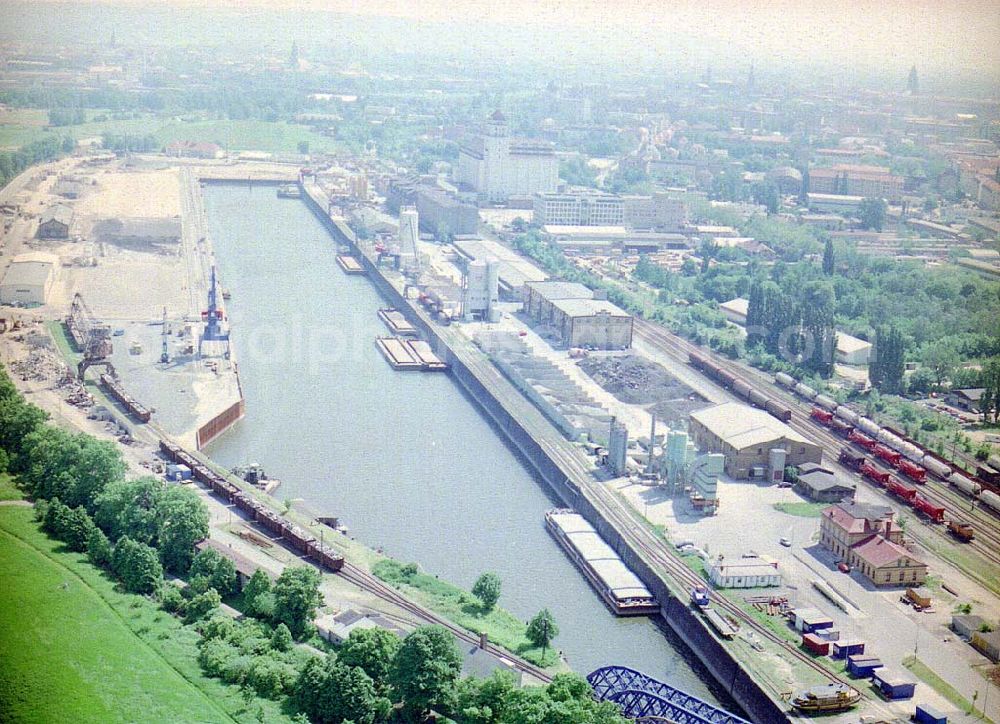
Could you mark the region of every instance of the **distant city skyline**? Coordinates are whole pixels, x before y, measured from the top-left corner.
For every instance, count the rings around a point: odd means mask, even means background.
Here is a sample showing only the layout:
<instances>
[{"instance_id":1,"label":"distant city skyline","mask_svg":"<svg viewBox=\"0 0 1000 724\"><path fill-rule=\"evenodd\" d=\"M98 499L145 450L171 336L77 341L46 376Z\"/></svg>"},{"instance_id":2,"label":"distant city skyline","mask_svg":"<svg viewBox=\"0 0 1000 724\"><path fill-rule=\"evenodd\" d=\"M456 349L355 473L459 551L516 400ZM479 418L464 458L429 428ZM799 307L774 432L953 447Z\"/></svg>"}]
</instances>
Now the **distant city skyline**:
<instances>
[{"instance_id":1,"label":"distant city skyline","mask_svg":"<svg viewBox=\"0 0 1000 724\"><path fill-rule=\"evenodd\" d=\"M257 17L283 12L325 12L410 21L471 25L461 38L426 37L428 51L492 44L518 52L548 56L557 50L569 65L601 58L612 64L619 59L662 60L670 64L701 64L716 59L718 68L733 67L740 59L755 60L760 70L775 65L830 63L864 72L889 72L915 65L927 72L976 70L987 75L1000 75L1000 3L996 0L964 0L942 3L929 0L847 1L832 7L827 3L787 0L747 3L725 0L698 2L691 0L625 0L613 3L591 0L577 2L512 0L479 0L395 2L391 0L186 0L151 3L146 0L68 0L82 7L118 6L161 14L173 6L191 18L194 11L251 11ZM300 34L323 33L323 28L308 28ZM0 17L9 12L10 4L0 11ZM45 0L50 5L66 0Z\"/></svg>"}]
</instances>

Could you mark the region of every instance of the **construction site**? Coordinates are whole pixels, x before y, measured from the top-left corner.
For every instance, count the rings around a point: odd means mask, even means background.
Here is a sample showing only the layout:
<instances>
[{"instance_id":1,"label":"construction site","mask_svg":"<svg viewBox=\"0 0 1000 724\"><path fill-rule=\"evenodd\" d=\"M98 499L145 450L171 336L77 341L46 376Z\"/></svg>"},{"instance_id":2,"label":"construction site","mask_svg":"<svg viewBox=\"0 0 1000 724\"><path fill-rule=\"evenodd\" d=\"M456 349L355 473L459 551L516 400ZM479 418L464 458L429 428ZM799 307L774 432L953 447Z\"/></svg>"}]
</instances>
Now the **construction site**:
<instances>
[{"instance_id":1,"label":"construction site","mask_svg":"<svg viewBox=\"0 0 1000 724\"><path fill-rule=\"evenodd\" d=\"M40 320L50 339L44 344L41 330L26 337L27 345L19 345L15 336L4 338L4 357L16 361L21 375L62 385L71 401L100 419L149 423L187 445L200 448L242 416L242 397L236 363L228 343L228 327L222 285L215 275L211 242L205 230L198 177L188 168L141 160L120 161L107 156L75 158L33 170L4 189L5 236L1 254L11 261L4 279L41 278L43 266L45 283L32 287L16 281L8 287L21 294L0 315L11 328ZM32 275L20 270L30 264Z\"/></svg>"}]
</instances>

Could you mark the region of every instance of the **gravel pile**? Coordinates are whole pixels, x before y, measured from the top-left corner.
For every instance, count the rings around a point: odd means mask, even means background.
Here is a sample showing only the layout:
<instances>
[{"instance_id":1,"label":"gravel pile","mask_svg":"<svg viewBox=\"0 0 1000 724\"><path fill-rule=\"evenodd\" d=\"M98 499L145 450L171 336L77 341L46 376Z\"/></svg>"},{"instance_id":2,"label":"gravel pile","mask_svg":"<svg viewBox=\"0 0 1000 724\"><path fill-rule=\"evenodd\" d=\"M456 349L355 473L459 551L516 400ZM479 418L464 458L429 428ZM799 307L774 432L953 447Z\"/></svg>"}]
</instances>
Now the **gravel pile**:
<instances>
[{"instance_id":1,"label":"gravel pile","mask_svg":"<svg viewBox=\"0 0 1000 724\"><path fill-rule=\"evenodd\" d=\"M630 404L644 405L661 420L673 426L684 427L690 412L706 407L709 403L700 395L685 384L672 376L660 365L635 355L619 356L590 356L579 361L578 365L604 389L621 401Z\"/></svg>"}]
</instances>

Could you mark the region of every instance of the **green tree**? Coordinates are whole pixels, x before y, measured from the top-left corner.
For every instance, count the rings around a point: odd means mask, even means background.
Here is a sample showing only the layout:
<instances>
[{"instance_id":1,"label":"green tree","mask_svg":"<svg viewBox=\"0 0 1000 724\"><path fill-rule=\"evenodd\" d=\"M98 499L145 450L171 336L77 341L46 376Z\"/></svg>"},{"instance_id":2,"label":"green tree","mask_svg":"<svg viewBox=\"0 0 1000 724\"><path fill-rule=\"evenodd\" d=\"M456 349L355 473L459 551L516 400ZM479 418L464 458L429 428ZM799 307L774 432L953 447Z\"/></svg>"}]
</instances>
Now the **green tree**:
<instances>
[{"instance_id":1,"label":"green tree","mask_svg":"<svg viewBox=\"0 0 1000 724\"><path fill-rule=\"evenodd\" d=\"M825 242L823 260L823 272L828 276L833 276L835 269L835 253L832 238L828 237Z\"/></svg>"},{"instance_id":2,"label":"green tree","mask_svg":"<svg viewBox=\"0 0 1000 724\"><path fill-rule=\"evenodd\" d=\"M371 678L379 692L383 692L387 689L389 675L396 655L401 645L401 640L392 632L382 628L372 628L368 629L354 629L338 653L338 658L344 665L360 668Z\"/></svg>"},{"instance_id":3,"label":"green tree","mask_svg":"<svg viewBox=\"0 0 1000 724\"><path fill-rule=\"evenodd\" d=\"M391 712L391 702L386 698L378 695L370 678L359 668L346 665L332 657L326 659L312 658L303 667L292 688L292 698L296 707L308 716L310 721L326 724L338 724L351 721L355 724L371 724L387 720Z\"/></svg>"},{"instance_id":4,"label":"green tree","mask_svg":"<svg viewBox=\"0 0 1000 724\"><path fill-rule=\"evenodd\" d=\"M320 575L313 567L289 567L284 570L273 586L274 602L273 618L277 622L285 624L296 638L301 638L314 616L317 608L322 602L322 597L319 591Z\"/></svg>"},{"instance_id":5,"label":"green tree","mask_svg":"<svg viewBox=\"0 0 1000 724\"><path fill-rule=\"evenodd\" d=\"M257 569L252 575L243 588L243 596L246 603L247 613L254 616L260 616L260 612L258 609L259 602L266 597L272 597L269 614L273 612L273 598L271 592L271 583L270 579L262 569Z\"/></svg>"},{"instance_id":6,"label":"green tree","mask_svg":"<svg viewBox=\"0 0 1000 724\"><path fill-rule=\"evenodd\" d=\"M227 597L235 593L237 588L237 573L234 563L211 548L206 548L195 555L188 573L190 579L203 578L207 580L209 586L217 590L222 597Z\"/></svg>"},{"instance_id":7,"label":"green tree","mask_svg":"<svg viewBox=\"0 0 1000 724\"><path fill-rule=\"evenodd\" d=\"M111 564L112 551L112 547L108 538L96 525L90 531L87 542L87 554L89 559L93 565L103 568L107 568Z\"/></svg>"},{"instance_id":8,"label":"green tree","mask_svg":"<svg viewBox=\"0 0 1000 724\"><path fill-rule=\"evenodd\" d=\"M458 684L457 693L456 720L461 724L489 724L510 721L509 717L513 696L517 689L516 681L511 671L495 670L491 676L482 680L471 677L465 678Z\"/></svg>"},{"instance_id":9,"label":"green tree","mask_svg":"<svg viewBox=\"0 0 1000 724\"><path fill-rule=\"evenodd\" d=\"M481 601L483 608L486 612L492 611L500 597L501 593L502 583L500 577L496 574L492 572L485 572L476 581L472 589L472 593Z\"/></svg>"},{"instance_id":10,"label":"green tree","mask_svg":"<svg viewBox=\"0 0 1000 724\"><path fill-rule=\"evenodd\" d=\"M157 507L158 543L162 562L167 569L179 574L186 574L194 556L194 545L208 536L208 509L193 489L177 486L165 489Z\"/></svg>"},{"instance_id":11,"label":"green tree","mask_svg":"<svg viewBox=\"0 0 1000 724\"><path fill-rule=\"evenodd\" d=\"M157 509L164 487L162 481L150 476L145 476L129 481L121 480L110 483L95 500L95 521L113 541L125 535L136 541L148 544L155 542L158 531Z\"/></svg>"},{"instance_id":12,"label":"green tree","mask_svg":"<svg viewBox=\"0 0 1000 724\"><path fill-rule=\"evenodd\" d=\"M107 484L123 478L125 470L125 465L120 452L111 441L99 441L83 433L73 434L56 427L42 426L29 434L25 440L27 455L26 465L21 477L29 491L34 497L54 498L58 497L71 508L82 505L90 511L96 498Z\"/></svg>"},{"instance_id":13,"label":"green tree","mask_svg":"<svg viewBox=\"0 0 1000 724\"><path fill-rule=\"evenodd\" d=\"M272 648L280 652L286 652L292 649L293 640L291 633L286 625L282 623L275 628L270 641Z\"/></svg>"},{"instance_id":14,"label":"green tree","mask_svg":"<svg viewBox=\"0 0 1000 724\"><path fill-rule=\"evenodd\" d=\"M396 694L402 701L404 716L410 721L421 721L431 709L448 716L454 709L457 683L461 672L461 659L451 633L441 626L424 626L413 631L404 640L394 659L390 682Z\"/></svg>"},{"instance_id":15,"label":"green tree","mask_svg":"<svg viewBox=\"0 0 1000 724\"><path fill-rule=\"evenodd\" d=\"M958 366L961 360L957 351L950 341L941 339L924 345L920 354L921 363L932 372L939 387L943 385L944 381L949 377Z\"/></svg>"},{"instance_id":16,"label":"green tree","mask_svg":"<svg viewBox=\"0 0 1000 724\"><path fill-rule=\"evenodd\" d=\"M132 540L125 535L116 544L111 561L112 570L122 583L126 591L133 593L149 594L155 592L163 582L163 573L161 564L155 550L148 546Z\"/></svg>"},{"instance_id":17,"label":"green tree","mask_svg":"<svg viewBox=\"0 0 1000 724\"><path fill-rule=\"evenodd\" d=\"M864 228L882 232L885 223L887 207L885 201L880 198L866 198L862 200L859 209L859 217Z\"/></svg>"},{"instance_id":18,"label":"green tree","mask_svg":"<svg viewBox=\"0 0 1000 724\"><path fill-rule=\"evenodd\" d=\"M28 464L24 458L26 451L26 439L42 426L48 416L42 410L24 401L4 370L0 367L0 448L6 451L10 457L9 468L12 472L23 472Z\"/></svg>"},{"instance_id":19,"label":"green tree","mask_svg":"<svg viewBox=\"0 0 1000 724\"><path fill-rule=\"evenodd\" d=\"M208 618L214 614L218 609L221 603L221 599L219 594L214 588L209 588L207 591L195 596L186 604L184 622L190 624Z\"/></svg>"},{"instance_id":20,"label":"green tree","mask_svg":"<svg viewBox=\"0 0 1000 724\"><path fill-rule=\"evenodd\" d=\"M526 633L527 637L535 646L543 648L543 657L545 651L553 639L557 636L559 631L552 614L547 608L543 608L536 616L532 618L528 624Z\"/></svg>"}]
</instances>

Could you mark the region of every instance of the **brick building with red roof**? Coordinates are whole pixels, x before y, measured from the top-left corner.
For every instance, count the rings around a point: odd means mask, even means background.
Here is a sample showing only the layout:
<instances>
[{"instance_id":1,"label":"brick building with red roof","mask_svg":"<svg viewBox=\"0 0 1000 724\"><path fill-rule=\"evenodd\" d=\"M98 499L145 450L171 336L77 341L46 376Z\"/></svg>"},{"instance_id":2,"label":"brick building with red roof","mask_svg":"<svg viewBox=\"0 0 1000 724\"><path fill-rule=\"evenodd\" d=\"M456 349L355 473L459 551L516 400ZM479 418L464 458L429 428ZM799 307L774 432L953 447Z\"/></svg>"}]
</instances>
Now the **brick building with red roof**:
<instances>
[{"instance_id":1,"label":"brick building with red roof","mask_svg":"<svg viewBox=\"0 0 1000 724\"><path fill-rule=\"evenodd\" d=\"M859 570L876 585L890 585L897 584L920 585L927 576L927 565L912 556L903 546L903 531L894 522L892 509L886 506L852 502L841 502L823 510L821 516L820 543L840 557L849 565Z\"/></svg>"}]
</instances>

